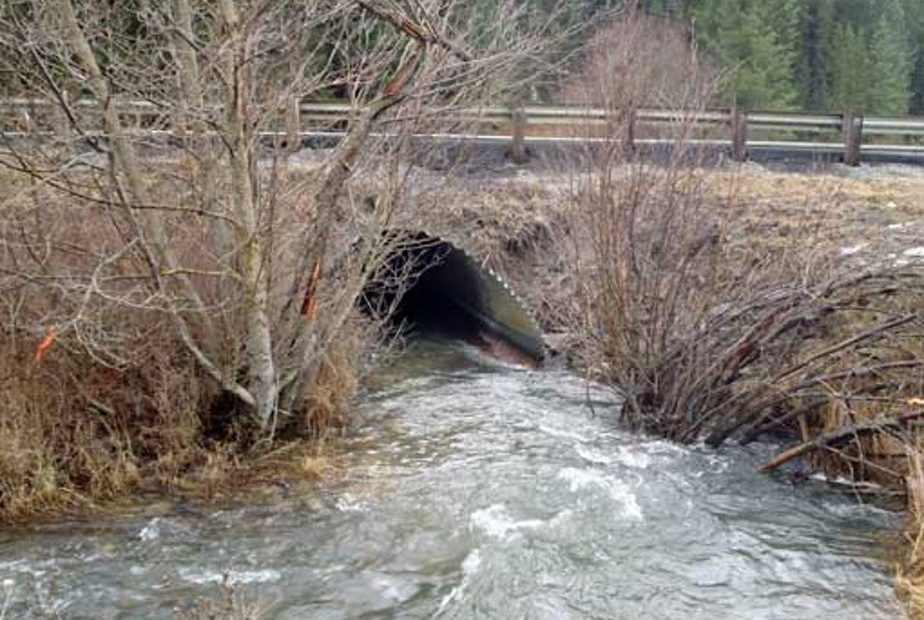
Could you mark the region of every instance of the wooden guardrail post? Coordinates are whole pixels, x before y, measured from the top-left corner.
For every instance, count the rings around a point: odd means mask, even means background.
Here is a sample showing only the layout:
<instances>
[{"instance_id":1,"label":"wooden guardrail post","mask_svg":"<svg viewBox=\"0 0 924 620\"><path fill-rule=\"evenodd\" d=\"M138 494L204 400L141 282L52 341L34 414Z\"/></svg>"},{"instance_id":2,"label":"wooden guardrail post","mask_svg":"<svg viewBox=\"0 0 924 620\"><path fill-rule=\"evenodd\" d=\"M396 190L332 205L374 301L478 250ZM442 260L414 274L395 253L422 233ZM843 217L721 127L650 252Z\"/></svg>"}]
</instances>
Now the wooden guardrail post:
<instances>
[{"instance_id":1,"label":"wooden guardrail post","mask_svg":"<svg viewBox=\"0 0 924 620\"><path fill-rule=\"evenodd\" d=\"M861 161L861 150L863 122L864 118L862 113L856 113L851 110L847 110L842 115L842 129L844 145L843 163L849 166L859 166Z\"/></svg>"},{"instance_id":2,"label":"wooden guardrail post","mask_svg":"<svg viewBox=\"0 0 924 620\"><path fill-rule=\"evenodd\" d=\"M624 154L627 159L631 159L634 155L636 151L635 137L637 118L637 110L634 108L630 108L624 111L624 118L625 128L623 149L624 147Z\"/></svg>"},{"instance_id":3,"label":"wooden guardrail post","mask_svg":"<svg viewBox=\"0 0 924 620\"><path fill-rule=\"evenodd\" d=\"M285 114L285 121L286 143L287 149L291 152L297 151L300 144L299 132L300 130L300 100L294 97L289 100Z\"/></svg>"},{"instance_id":4,"label":"wooden guardrail post","mask_svg":"<svg viewBox=\"0 0 924 620\"><path fill-rule=\"evenodd\" d=\"M747 139L748 127L747 112L735 105L730 111L731 147L731 157L733 161L740 162L747 161L748 157Z\"/></svg>"},{"instance_id":5,"label":"wooden guardrail post","mask_svg":"<svg viewBox=\"0 0 924 620\"><path fill-rule=\"evenodd\" d=\"M53 105L52 113L53 130L55 133L55 141L60 143L65 152L69 152L73 144L73 128L66 112L65 108L71 106L69 98L69 91L62 89L60 95L61 98L60 105ZM73 113L76 114L76 109L72 107Z\"/></svg>"},{"instance_id":6,"label":"wooden guardrail post","mask_svg":"<svg viewBox=\"0 0 924 620\"><path fill-rule=\"evenodd\" d=\"M59 139L69 142L71 137L71 125L66 113L61 106L55 105L52 112L53 116L54 128L55 133ZM70 106L68 90L62 90L60 94L61 98L61 104L64 106Z\"/></svg>"},{"instance_id":7,"label":"wooden guardrail post","mask_svg":"<svg viewBox=\"0 0 924 620\"><path fill-rule=\"evenodd\" d=\"M528 120L525 112L522 107L515 107L511 113L511 121L512 125L511 130L511 140L510 155L513 162L517 164L525 164L528 160L525 143L525 135L526 125Z\"/></svg>"}]
</instances>

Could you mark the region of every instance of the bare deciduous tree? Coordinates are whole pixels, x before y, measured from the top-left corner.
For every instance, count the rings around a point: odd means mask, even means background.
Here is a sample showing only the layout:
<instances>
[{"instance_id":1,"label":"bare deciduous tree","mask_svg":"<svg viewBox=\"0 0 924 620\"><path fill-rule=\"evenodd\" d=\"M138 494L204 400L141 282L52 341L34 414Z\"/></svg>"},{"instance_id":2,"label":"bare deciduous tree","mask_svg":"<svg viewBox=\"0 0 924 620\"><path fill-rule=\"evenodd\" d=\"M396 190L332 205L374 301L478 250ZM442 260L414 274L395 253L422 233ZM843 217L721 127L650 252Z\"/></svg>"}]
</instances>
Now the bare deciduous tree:
<instances>
[{"instance_id":1,"label":"bare deciduous tree","mask_svg":"<svg viewBox=\"0 0 924 620\"><path fill-rule=\"evenodd\" d=\"M500 0L494 10L498 18L486 23L466 0L326 0L299 2L289 0L137 2L115 12L81 0L8 3L0 11L0 50L15 68L24 93L55 104L46 126L57 124L56 143L7 139L2 164L24 183L7 203L0 266L8 332L37 334L51 324L59 338L71 338L102 363L120 368L139 355L139 323L146 317L167 317L175 335L199 368L270 434L282 415L298 412L332 341L337 337L385 243L378 238L400 204L414 131L446 122L449 110L497 98L517 81L523 59L537 59L545 46L541 29L526 30L516 2ZM348 101L353 108L344 139L307 166L293 165L294 144L281 145L299 101L329 99ZM350 181L366 171L373 171L385 180L373 208L352 193ZM137 115L125 114L125 101L137 102ZM134 315L136 320L119 322L116 316Z\"/></svg>"}]
</instances>

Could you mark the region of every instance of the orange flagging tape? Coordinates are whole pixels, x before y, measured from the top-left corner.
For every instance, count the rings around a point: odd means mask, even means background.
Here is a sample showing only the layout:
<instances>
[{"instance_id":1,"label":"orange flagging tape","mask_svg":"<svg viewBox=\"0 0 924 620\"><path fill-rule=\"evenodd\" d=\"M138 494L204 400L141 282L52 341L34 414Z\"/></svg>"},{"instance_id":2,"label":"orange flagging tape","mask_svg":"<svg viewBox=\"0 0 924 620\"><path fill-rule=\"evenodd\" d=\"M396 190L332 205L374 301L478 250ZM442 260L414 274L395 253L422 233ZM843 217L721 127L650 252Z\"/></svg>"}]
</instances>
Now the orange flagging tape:
<instances>
[{"instance_id":1,"label":"orange flagging tape","mask_svg":"<svg viewBox=\"0 0 924 620\"><path fill-rule=\"evenodd\" d=\"M41 361L54 342L55 335L54 326L48 326L46 328L44 337L37 347L34 353L33 359L36 363Z\"/></svg>"}]
</instances>

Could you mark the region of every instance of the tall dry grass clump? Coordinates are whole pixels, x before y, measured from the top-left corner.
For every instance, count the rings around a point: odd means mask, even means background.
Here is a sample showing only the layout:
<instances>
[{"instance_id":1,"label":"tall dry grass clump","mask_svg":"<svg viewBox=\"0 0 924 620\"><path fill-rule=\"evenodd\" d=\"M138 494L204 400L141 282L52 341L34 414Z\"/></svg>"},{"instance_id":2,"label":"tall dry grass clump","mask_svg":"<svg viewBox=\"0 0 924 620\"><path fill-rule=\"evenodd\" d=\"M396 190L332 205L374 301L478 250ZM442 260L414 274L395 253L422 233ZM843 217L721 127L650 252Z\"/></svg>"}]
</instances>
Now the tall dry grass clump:
<instances>
[{"instance_id":1,"label":"tall dry grass clump","mask_svg":"<svg viewBox=\"0 0 924 620\"><path fill-rule=\"evenodd\" d=\"M230 417L221 396L164 327L163 340L147 343L144 361L116 369L98 363L65 338L54 342L39 359L35 341L8 341L3 344L0 371L0 524L21 523L38 515L93 511L143 493L175 493L209 496L229 490L247 480L286 474L296 469L290 463L278 462L268 471L262 458L276 446L302 440L326 439L349 422L349 401L357 388L371 325L351 329L325 358L302 418L283 429L274 443L259 442L247 426ZM295 450L295 459L305 450Z\"/></svg>"},{"instance_id":2,"label":"tall dry grass clump","mask_svg":"<svg viewBox=\"0 0 924 620\"><path fill-rule=\"evenodd\" d=\"M130 371L114 374L86 359L57 353L37 362L31 350L34 343L4 342L0 388L0 522L16 522L37 513L43 514L92 508L96 503L115 500L136 487L143 478L167 482L184 471L198 451L198 417L195 399L190 399L187 381L177 365L166 368L156 362L146 367L144 375ZM142 467L153 468L150 473L141 472Z\"/></svg>"},{"instance_id":3,"label":"tall dry grass clump","mask_svg":"<svg viewBox=\"0 0 924 620\"><path fill-rule=\"evenodd\" d=\"M919 434L910 441L906 441L906 445L914 445L915 449L910 453L907 482L909 514L903 547L900 551L901 558L898 570L897 583L899 593L905 601L911 618L924 618L924 439Z\"/></svg>"}]
</instances>

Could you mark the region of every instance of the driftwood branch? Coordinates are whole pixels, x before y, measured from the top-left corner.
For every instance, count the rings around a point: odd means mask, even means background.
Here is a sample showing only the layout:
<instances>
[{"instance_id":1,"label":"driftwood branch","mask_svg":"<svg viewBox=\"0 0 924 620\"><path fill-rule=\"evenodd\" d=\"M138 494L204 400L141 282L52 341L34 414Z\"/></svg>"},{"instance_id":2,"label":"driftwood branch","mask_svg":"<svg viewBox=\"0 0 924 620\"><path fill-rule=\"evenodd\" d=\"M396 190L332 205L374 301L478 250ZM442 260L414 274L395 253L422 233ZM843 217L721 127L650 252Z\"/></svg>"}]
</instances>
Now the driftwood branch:
<instances>
[{"instance_id":1,"label":"driftwood branch","mask_svg":"<svg viewBox=\"0 0 924 620\"><path fill-rule=\"evenodd\" d=\"M791 447L760 466L759 471L764 472L769 472L798 457L812 450L830 447L849 441L860 435L866 435L899 430L924 417L924 410L908 412L893 418L861 422L821 435L810 441Z\"/></svg>"}]
</instances>

